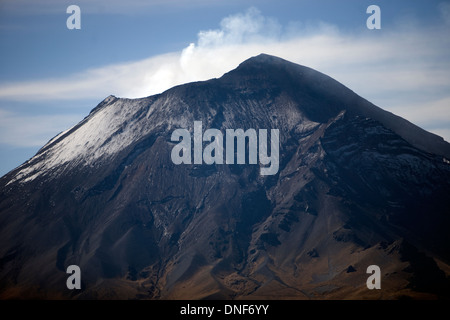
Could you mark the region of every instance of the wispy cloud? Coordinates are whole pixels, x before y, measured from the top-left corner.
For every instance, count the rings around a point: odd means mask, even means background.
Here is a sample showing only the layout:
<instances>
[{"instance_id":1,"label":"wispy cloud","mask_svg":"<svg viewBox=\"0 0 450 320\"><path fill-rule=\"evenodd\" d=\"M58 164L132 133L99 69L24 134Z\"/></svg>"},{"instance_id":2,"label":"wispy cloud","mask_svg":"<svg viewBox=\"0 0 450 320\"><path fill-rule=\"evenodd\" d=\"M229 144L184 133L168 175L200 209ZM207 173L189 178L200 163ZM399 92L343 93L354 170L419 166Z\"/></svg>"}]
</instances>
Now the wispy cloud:
<instances>
[{"instance_id":1,"label":"wispy cloud","mask_svg":"<svg viewBox=\"0 0 450 320\"><path fill-rule=\"evenodd\" d=\"M0 144L11 145L17 147L38 147L42 146L53 136L57 133L63 130L63 128L67 129L77 123L80 119L79 115L44 115L26 116L13 112L0 110Z\"/></svg>"},{"instance_id":2,"label":"wispy cloud","mask_svg":"<svg viewBox=\"0 0 450 320\"><path fill-rule=\"evenodd\" d=\"M448 26L413 29L409 26L390 31L378 31L362 30L358 33L346 34L331 25L319 24L312 28L302 28L283 25L274 19L262 15L257 9L252 8L245 12L226 17L222 20L218 29L199 31L196 41L180 51L151 57L144 60L87 70L61 79L48 79L37 81L0 84L0 98L20 101L66 99L70 100L91 98L100 100L110 94L126 97L141 97L161 92L175 85L217 77L234 68L242 61L262 52L279 56L288 60L314 68L333 77L364 97L383 108L393 111L401 111L401 116L437 133L448 132L443 129L450 127L450 115L445 107L450 98L450 43ZM445 15L446 7L441 5L441 12ZM450 141L450 135L445 135L446 140ZM429 110L439 110L438 114ZM373 32L379 32L375 37Z\"/></svg>"},{"instance_id":3,"label":"wispy cloud","mask_svg":"<svg viewBox=\"0 0 450 320\"><path fill-rule=\"evenodd\" d=\"M173 64L178 61L180 55L176 53L172 53L153 57L143 60L135 62L111 65L103 67L86 70L63 78L47 79L6 84L0 85L0 99L5 99L17 101L48 100L60 100L97 99L112 94L124 96L136 97L145 92L156 93L166 89L166 83L175 83L179 81L178 73ZM150 82L151 87L144 91L143 87L148 83L148 79L156 77L160 78L164 84L164 88L158 81ZM169 79L164 79L166 74Z\"/></svg>"},{"instance_id":4,"label":"wispy cloud","mask_svg":"<svg viewBox=\"0 0 450 320\"><path fill-rule=\"evenodd\" d=\"M426 104L417 102L408 104L400 104L393 107L392 111L398 115L403 117L407 117L411 121L415 123L420 123L427 127L431 129L437 128L438 129L446 129L450 130L449 122L450 116L450 96L440 99L427 101Z\"/></svg>"},{"instance_id":5,"label":"wispy cloud","mask_svg":"<svg viewBox=\"0 0 450 320\"><path fill-rule=\"evenodd\" d=\"M450 2L441 2L438 7L442 18L447 25L450 25Z\"/></svg>"}]
</instances>

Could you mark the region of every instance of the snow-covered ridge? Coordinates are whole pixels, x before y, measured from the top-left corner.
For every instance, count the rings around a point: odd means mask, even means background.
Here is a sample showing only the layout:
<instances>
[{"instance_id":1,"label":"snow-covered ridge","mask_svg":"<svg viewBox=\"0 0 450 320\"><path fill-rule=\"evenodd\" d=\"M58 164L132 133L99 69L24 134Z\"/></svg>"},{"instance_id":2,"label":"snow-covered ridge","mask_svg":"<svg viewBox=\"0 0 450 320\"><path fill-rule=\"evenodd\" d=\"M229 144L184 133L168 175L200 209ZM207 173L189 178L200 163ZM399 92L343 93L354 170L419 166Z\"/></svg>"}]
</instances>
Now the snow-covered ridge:
<instances>
[{"instance_id":1,"label":"snow-covered ridge","mask_svg":"<svg viewBox=\"0 0 450 320\"><path fill-rule=\"evenodd\" d=\"M450 159L450 144L401 118L376 107L333 79L312 69L287 62L279 58L262 55L244 62L236 69L217 79L174 87L159 95L140 99L121 99L110 95L91 111L89 115L78 124L54 137L31 159L18 168L8 184L17 181L21 183L31 181L42 175L54 177L64 171L76 167L92 167L109 158L162 126L167 133L174 128L192 128L192 124L201 117L211 124L216 120L225 128L253 127L276 128L283 132L295 132L298 136L302 136L313 130L319 125L335 117L338 112L345 110L353 116L361 116L379 121L382 125L396 133L416 148L441 155L446 159ZM269 66L272 72L266 72Z\"/></svg>"},{"instance_id":2,"label":"snow-covered ridge","mask_svg":"<svg viewBox=\"0 0 450 320\"><path fill-rule=\"evenodd\" d=\"M75 126L59 134L50 140L41 150L38 154L22 166L23 167L8 184L16 181L25 182L31 181L39 176L48 173L51 169L53 174L68 166L72 167L77 165L92 166L96 160L102 157L106 159L110 156L122 150L134 141L147 133L150 129L139 121L129 121L136 118L137 114L142 113L142 108L149 108L145 99L132 100L128 99L119 99L109 96L83 120Z\"/></svg>"}]
</instances>

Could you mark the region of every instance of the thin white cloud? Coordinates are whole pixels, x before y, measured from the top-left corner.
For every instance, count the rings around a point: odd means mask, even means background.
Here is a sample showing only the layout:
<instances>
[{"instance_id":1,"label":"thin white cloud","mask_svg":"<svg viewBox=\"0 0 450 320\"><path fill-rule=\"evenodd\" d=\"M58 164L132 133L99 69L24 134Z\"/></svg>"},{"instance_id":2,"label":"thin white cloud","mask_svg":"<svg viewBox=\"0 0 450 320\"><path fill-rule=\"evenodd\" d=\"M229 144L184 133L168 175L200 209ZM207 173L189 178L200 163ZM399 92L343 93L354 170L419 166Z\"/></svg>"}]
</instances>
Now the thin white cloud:
<instances>
[{"instance_id":1,"label":"thin white cloud","mask_svg":"<svg viewBox=\"0 0 450 320\"><path fill-rule=\"evenodd\" d=\"M282 27L276 20L262 16L256 8L252 7L244 13L240 13L226 17L220 23L221 28L213 30L200 31L198 35L198 47L215 48L246 43L263 43L279 37Z\"/></svg>"},{"instance_id":2,"label":"thin white cloud","mask_svg":"<svg viewBox=\"0 0 450 320\"><path fill-rule=\"evenodd\" d=\"M65 130L73 126L81 119L80 115L52 115L26 116L16 113L3 110L0 110L0 144L12 145L18 147L37 147L42 146L52 137L57 133Z\"/></svg>"},{"instance_id":3,"label":"thin white cloud","mask_svg":"<svg viewBox=\"0 0 450 320\"><path fill-rule=\"evenodd\" d=\"M179 59L179 54L173 54L166 54L135 62L112 65L99 68L91 69L60 79L48 79L0 85L0 98L18 101L49 100L58 100L97 99L113 94L135 97L145 91L140 89L148 83L151 87L147 88L149 93L157 93L166 88L165 83L174 83L178 81L177 73L171 65ZM148 82L149 79L160 76L163 77L164 73L168 74L168 79L161 82L153 81Z\"/></svg>"},{"instance_id":4,"label":"thin white cloud","mask_svg":"<svg viewBox=\"0 0 450 320\"><path fill-rule=\"evenodd\" d=\"M181 51L151 57L144 60L92 69L61 79L51 79L29 82L13 83L0 85L0 98L21 101L67 99L71 100L93 98L100 100L111 94L124 97L141 97L159 93L175 85L218 77L237 66L242 61L263 52L314 68L335 78L362 96L383 108L393 111L401 109L401 115L425 128L432 128L437 132L448 132L430 125L435 122L450 124L450 115L446 112L429 112L439 100L439 111L447 110L441 102L450 100L450 40L448 36L448 27L413 29L406 27L395 30L363 30L359 33L350 35L340 32L336 27L321 23L315 29L295 30L294 24L285 27L275 20L261 15L258 10L252 8L247 11L223 19L219 29L200 31L196 43L192 43ZM377 37L373 37L373 32L380 32ZM450 142L450 134L446 138Z\"/></svg>"},{"instance_id":5,"label":"thin white cloud","mask_svg":"<svg viewBox=\"0 0 450 320\"><path fill-rule=\"evenodd\" d=\"M414 123L419 123L425 127L431 128L433 132L437 131L441 132L445 129L450 130L450 96L440 99L427 101L426 103L412 103L393 106L391 111L398 115L406 118ZM449 135L445 137L450 137Z\"/></svg>"},{"instance_id":6,"label":"thin white cloud","mask_svg":"<svg viewBox=\"0 0 450 320\"><path fill-rule=\"evenodd\" d=\"M450 25L450 2L441 2L438 7L442 18L447 25Z\"/></svg>"}]
</instances>

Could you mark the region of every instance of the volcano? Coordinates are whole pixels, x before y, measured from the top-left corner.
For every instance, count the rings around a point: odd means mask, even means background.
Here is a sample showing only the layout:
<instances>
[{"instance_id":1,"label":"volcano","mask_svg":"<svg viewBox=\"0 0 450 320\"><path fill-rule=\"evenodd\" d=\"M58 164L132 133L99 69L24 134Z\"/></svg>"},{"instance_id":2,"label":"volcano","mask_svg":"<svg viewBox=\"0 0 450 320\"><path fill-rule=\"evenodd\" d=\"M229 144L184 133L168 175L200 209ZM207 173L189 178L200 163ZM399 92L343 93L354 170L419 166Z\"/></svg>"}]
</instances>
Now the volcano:
<instances>
[{"instance_id":1,"label":"volcano","mask_svg":"<svg viewBox=\"0 0 450 320\"><path fill-rule=\"evenodd\" d=\"M140 99L128 99L109 96L97 106L78 124L53 138L32 158L0 179L0 299L361 299L440 298L449 296L450 252L450 144L413 124L372 104L335 80L315 70L272 56L262 54L247 60L220 78L176 86L160 94ZM177 128L193 133L195 121L201 122L203 130L216 129L221 132L232 129L279 130L279 166L274 174L260 175L261 166L249 163L173 163L171 153L178 143L170 138ZM81 289L70 290L66 285L69 265L78 265L81 271ZM366 269L372 265L379 266L381 289L368 289ZM244 150L249 151L251 145L247 140ZM201 148L209 144L200 140Z\"/></svg>"}]
</instances>

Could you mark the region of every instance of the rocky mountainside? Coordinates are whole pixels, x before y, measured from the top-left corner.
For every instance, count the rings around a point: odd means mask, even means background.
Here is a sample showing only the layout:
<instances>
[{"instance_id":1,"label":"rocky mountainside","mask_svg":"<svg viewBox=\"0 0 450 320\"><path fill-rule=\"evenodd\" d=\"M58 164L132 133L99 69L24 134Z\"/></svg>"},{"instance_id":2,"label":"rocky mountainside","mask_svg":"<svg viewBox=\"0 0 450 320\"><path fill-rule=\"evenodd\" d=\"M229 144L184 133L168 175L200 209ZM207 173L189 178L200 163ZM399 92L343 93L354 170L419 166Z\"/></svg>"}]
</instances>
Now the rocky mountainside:
<instances>
[{"instance_id":1,"label":"rocky mountainside","mask_svg":"<svg viewBox=\"0 0 450 320\"><path fill-rule=\"evenodd\" d=\"M177 86L161 94L139 99L106 98L79 124L50 140L33 158L0 179L0 298L148 299L360 299L435 298L449 295L450 253L450 145L441 138L373 105L333 79L312 69L264 54L245 61L234 70L217 79ZM173 164L170 153L177 143L170 138L174 130L182 128L193 132L194 121L202 121L203 129L279 129L279 171L274 175L260 175L260 166L249 164ZM81 270L82 290L68 290L66 267L77 264ZM368 265L378 265L381 270L381 290L369 290L366 285Z\"/></svg>"}]
</instances>

